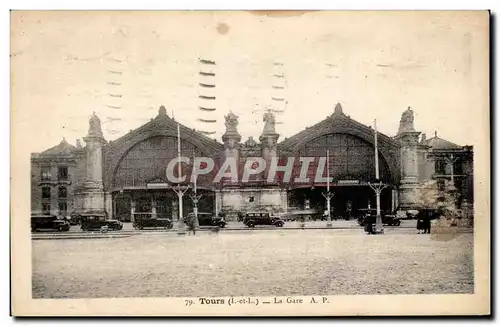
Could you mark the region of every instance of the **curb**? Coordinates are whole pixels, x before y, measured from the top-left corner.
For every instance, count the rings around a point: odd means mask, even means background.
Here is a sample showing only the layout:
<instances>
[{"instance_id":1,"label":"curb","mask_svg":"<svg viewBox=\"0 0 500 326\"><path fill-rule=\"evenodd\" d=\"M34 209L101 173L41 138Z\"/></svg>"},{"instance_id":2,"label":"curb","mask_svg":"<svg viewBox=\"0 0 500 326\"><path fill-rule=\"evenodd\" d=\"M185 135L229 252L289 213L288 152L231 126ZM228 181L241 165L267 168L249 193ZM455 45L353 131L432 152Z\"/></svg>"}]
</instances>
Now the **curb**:
<instances>
[{"instance_id":1,"label":"curb","mask_svg":"<svg viewBox=\"0 0 500 326\"><path fill-rule=\"evenodd\" d=\"M177 234L178 230L174 229L162 230L164 229L159 229L155 230L143 230L139 231L135 230L115 231L110 231L104 234L100 233L86 233L82 232L66 233L56 233L36 234L32 234L32 240L72 239L97 239L120 238L131 237L131 236L147 234ZM285 227L279 228L275 227L233 228L223 228L219 229L219 232L232 231L276 231L299 230L333 230L331 231L340 230L356 230L363 231L363 227L353 227L355 226L348 227L336 226L328 227L324 226L320 227L306 227L303 228L299 227ZM401 229L405 230L412 229L415 227L388 227L384 229L394 230ZM208 227L197 229L197 232L210 232L211 228Z\"/></svg>"},{"instance_id":2,"label":"curb","mask_svg":"<svg viewBox=\"0 0 500 326\"><path fill-rule=\"evenodd\" d=\"M112 234L110 235L90 235L86 236L80 235L73 236L61 235L56 235L38 236L32 237L32 240L52 240L73 239L101 239L122 238L126 238L132 236L136 234Z\"/></svg>"},{"instance_id":3,"label":"curb","mask_svg":"<svg viewBox=\"0 0 500 326\"><path fill-rule=\"evenodd\" d=\"M111 239L126 238L138 235L142 235L152 233L155 235L177 235L178 231L179 230L173 229L166 231L155 230L143 232L130 232L126 231L122 233L100 234L87 234L89 235L79 234L72 235L64 234L56 234L38 235L32 236L32 240L48 240L81 239ZM244 228L223 229L219 232L232 231L259 231L263 230L267 231L272 230L314 230L358 230L364 233L363 228L358 228L348 227L344 228L338 227L329 228L323 227L321 228ZM455 232L459 234L473 233L473 230L466 228L458 228ZM405 230L414 229L411 227L396 227L392 228L384 228L387 230L396 230L401 229ZM211 229L199 229L198 232L209 232Z\"/></svg>"}]
</instances>

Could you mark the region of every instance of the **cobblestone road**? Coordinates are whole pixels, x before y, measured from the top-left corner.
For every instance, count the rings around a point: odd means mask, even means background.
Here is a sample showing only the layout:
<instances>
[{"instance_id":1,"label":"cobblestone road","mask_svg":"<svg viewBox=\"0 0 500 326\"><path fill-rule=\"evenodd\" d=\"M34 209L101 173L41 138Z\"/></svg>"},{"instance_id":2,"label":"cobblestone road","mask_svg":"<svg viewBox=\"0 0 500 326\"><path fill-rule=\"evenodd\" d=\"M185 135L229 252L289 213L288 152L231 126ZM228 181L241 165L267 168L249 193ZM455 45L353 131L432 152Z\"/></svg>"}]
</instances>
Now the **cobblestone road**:
<instances>
[{"instance_id":1,"label":"cobblestone road","mask_svg":"<svg viewBox=\"0 0 500 326\"><path fill-rule=\"evenodd\" d=\"M449 241L434 241L430 235L395 233L373 236L364 235L360 229L340 230L283 230L255 232L228 232L217 235L207 232L198 233L194 236L180 236L162 233L135 235L127 238L109 239L33 240L33 298L141 297L255 295L274 296L320 294L366 294L473 293L473 234L462 234Z\"/></svg>"}]
</instances>

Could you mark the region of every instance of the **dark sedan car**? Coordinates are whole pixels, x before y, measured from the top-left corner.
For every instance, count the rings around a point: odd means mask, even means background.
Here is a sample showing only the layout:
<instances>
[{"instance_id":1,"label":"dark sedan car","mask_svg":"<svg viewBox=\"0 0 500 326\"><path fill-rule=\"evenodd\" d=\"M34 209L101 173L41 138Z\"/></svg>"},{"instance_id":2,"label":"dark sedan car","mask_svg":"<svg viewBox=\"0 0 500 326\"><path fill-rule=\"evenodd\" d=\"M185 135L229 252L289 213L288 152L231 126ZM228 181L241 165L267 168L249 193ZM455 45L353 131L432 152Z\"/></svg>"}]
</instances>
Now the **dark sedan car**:
<instances>
[{"instance_id":1,"label":"dark sedan car","mask_svg":"<svg viewBox=\"0 0 500 326\"><path fill-rule=\"evenodd\" d=\"M97 231L101 230L102 227L107 227L108 230L117 231L122 229L123 227L123 223L117 220L111 220L91 219L85 219L81 221L81 229L84 231Z\"/></svg>"},{"instance_id":2,"label":"dark sedan car","mask_svg":"<svg viewBox=\"0 0 500 326\"><path fill-rule=\"evenodd\" d=\"M376 217L376 209L360 209L360 214L358 217L358 223L361 227L366 225L367 221L375 221ZM382 213L381 212L382 222L384 225L393 226L399 226L401 223L401 219L397 217L394 215L390 215Z\"/></svg>"},{"instance_id":3,"label":"dark sedan car","mask_svg":"<svg viewBox=\"0 0 500 326\"><path fill-rule=\"evenodd\" d=\"M35 232L43 230L58 231L62 232L63 231L69 231L70 227L69 223L67 221L59 219L55 216L51 215L31 215L31 231Z\"/></svg>"},{"instance_id":4,"label":"dark sedan car","mask_svg":"<svg viewBox=\"0 0 500 326\"><path fill-rule=\"evenodd\" d=\"M172 220L165 218L145 218L143 219L139 219L134 221L133 226L135 229L139 229L141 230L145 228L157 228L170 229L174 226Z\"/></svg>"},{"instance_id":5,"label":"dark sedan car","mask_svg":"<svg viewBox=\"0 0 500 326\"><path fill-rule=\"evenodd\" d=\"M221 228L224 228L227 224L223 216L214 216L212 213L198 212L198 225L201 226L217 226ZM185 222L193 218L194 217L194 213L192 212L188 214L187 218L184 219Z\"/></svg>"},{"instance_id":6,"label":"dark sedan car","mask_svg":"<svg viewBox=\"0 0 500 326\"><path fill-rule=\"evenodd\" d=\"M276 216L270 216L272 215L268 212L248 212L247 214L246 212L243 222L246 226L251 228L257 225L273 225L277 227L283 227L284 225L284 221L280 218Z\"/></svg>"}]
</instances>

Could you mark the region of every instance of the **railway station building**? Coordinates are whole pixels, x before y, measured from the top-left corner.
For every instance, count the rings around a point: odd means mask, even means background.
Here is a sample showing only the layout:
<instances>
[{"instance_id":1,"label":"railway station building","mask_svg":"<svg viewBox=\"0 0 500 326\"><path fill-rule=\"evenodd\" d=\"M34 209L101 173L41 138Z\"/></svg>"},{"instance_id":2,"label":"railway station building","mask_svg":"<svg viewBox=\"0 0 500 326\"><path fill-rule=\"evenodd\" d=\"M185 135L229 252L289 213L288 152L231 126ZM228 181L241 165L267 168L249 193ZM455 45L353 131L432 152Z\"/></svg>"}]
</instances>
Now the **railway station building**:
<instances>
[{"instance_id":1,"label":"railway station building","mask_svg":"<svg viewBox=\"0 0 500 326\"><path fill-rule=\"evenodd\" d=\"M115 140L106 140L103 136L100 119L95 113L90 117L88 134L74 146L63 139L60 144L31 156L31 212L66 216L73 214L92 214L104 218L132 221L139 216L178 218L179 212L179 198L174 189L185 189L183 200L183 215L193 211L193 193L201 195L198 205L199 212L224 212L230 220L240 212L262 210L285 212L297 210L323 211L327 205L323 195L328 185L334 195L331 202L333 215L342 216L349 205L354 210L375 206L375 193L368 183L381 181L386 185L381 195L381 209L388 212L398 209L414 209L420 205L420 188L434 179L438 188L448 181L457 188L457 208L473 207L473 146L460 146L435 135L430 139L414 128L414 115L410 107L401 113L397 135L386 135L356 121L345 114L341 105L337 104L329 117L282 141L275 129L274 115L269 112L264 115L262 132L259 139L249 138L243 142L238 130L238 116L229 112L225 118L225 131L220 142L179 123L167 114L163 105L154 119ZM237 178L217 177L218 173L228 159L235 161ZM168 178L166 171L170 168L172 173L178 177L179 147L181 156L191 159L181 164L180 174L187 176L183 181L175 182ZM214 166L202 162L198 169L211 170L192 179L196 158L210 158ZM255 168L254 162L268 163L264 169L246 180L242 177L248 167ZM378 150L379 179L375 181L375 138ZM273 178L269 178L270 162L276 162L280 167Z\"/></svg>"}]
</instances>

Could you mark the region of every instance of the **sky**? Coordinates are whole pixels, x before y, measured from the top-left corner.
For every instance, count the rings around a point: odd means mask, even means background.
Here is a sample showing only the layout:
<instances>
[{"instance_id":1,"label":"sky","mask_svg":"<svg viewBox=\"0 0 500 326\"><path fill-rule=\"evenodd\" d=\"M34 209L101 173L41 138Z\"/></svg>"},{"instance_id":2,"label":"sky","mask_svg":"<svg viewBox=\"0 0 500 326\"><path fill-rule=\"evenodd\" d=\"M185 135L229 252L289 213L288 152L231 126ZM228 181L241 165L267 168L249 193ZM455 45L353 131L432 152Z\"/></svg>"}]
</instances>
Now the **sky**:
<instances>
[{"instance_id":1,"label":"sky","mask_svg":"<svg viewBox=\"0 0 500 326\"><path fill-rule=\"evenodd\" d=\"M473 145L484 140L484 114L488 109L488 16L483 13L463 12L299 12L276 14L249 12L111 12L28 11L11 13L11 98L13 131L22 130L33 135L26 145L31 152L39 152L58 144L63 137L72 145L87 134L89 117L95 112L100 117L105 138L113 141L157 116L159 105L165 105L168 114L189 127L216 133L212 137L220 141L224 130L224 115L231 111L239 116L239 130L244 142L250 135L257 139L263 128L262 114L266 108L282 106L270 97L283 97L288 103L278 118L277 130L282 140L332 115L336 103L341 103L345 114L366 125L372 125L376 118L378 131L390 136L396 135L402 112L411 106L415 114L415 128L431 137L436 129L439 136L460 145ZM203 77L198 73L209 68L199 63L199 58L216 61L210 69L216 77ZM216 112L201 114L199 105L215 107ZM198 98L200 94L217 97L209 103ZM199 82L217 85L212 89L200 89ZM201 123L198 118L218 121L214 123ZM271 86L278 84L285 89L278 91ZM274 74L282 74L285 78L275 78Z\"/></svg>"}]
</instances>

